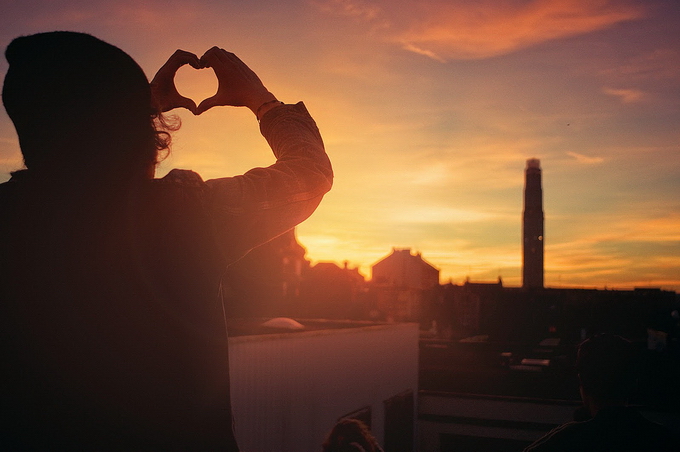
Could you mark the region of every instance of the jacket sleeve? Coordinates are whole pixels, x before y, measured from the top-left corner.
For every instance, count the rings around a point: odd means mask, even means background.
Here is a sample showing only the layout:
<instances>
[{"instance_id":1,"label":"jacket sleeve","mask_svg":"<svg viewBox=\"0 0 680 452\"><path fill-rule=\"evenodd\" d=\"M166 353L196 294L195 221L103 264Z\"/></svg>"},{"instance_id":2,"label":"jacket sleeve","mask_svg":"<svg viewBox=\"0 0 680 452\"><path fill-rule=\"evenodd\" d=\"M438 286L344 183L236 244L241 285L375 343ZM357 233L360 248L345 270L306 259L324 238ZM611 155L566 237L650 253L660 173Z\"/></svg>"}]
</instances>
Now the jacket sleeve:
<instances>
[{"instance_id":1,"label":"jacket sleeve","mask_svg":"<svg viewBox=\"0 0 680 452\"><path fill-rule=\"evenodd\" d=\"M260 121L260 130L272 149L277 162L267 168L254 168L242 175L206 181L206 206L212 218L217 240L228 263L232 263L253 248L291 229L311 215L332 184L333 172L318 129L303 103L292 105L282 105L267 112Z\"/></svg>"}]
</instances>

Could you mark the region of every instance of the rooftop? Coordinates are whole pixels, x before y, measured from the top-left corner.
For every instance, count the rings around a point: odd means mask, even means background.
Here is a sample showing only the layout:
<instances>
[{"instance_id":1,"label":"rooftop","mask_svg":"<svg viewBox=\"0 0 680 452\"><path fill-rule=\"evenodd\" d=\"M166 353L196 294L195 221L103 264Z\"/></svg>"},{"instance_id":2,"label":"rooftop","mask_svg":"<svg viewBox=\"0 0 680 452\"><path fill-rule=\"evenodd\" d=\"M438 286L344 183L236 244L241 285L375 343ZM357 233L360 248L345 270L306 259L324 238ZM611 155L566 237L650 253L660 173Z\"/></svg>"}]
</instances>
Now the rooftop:
<instances>
[{"instance_id":1,"label":"rooftop","mask_svg":"<svg viewBox=\"0 0 680 452\"><path fill-rule=\"evenodd\" d=\"M237 318L229 319L227 323L229 337L252 336L258 336L276 334L297 334L315 331L323 331L388 326L391 324L381 322L342 320L312 319L293 319L285 317L279 317L277 318Z\"/></svg>"}]
</instances>

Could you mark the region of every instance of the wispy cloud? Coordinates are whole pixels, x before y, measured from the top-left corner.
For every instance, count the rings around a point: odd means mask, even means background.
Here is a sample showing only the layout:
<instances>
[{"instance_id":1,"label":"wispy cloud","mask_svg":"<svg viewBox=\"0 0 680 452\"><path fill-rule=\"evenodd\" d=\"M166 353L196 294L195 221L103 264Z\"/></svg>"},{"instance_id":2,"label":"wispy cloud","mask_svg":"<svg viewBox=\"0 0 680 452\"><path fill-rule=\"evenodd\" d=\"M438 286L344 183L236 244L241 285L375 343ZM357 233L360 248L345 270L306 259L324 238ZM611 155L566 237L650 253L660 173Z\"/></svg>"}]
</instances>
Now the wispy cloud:
<instances>
[{"instance_id":1,"label":"wispy cloud","mask_svg":"<svg viewBox=\"0 0 680 452\"><path fill-rule=\"evenodd\" d=\"M640 90L636 89L620 89L604 87L603 91L605 94L617 97L625 104L638 102L642 100L644 96L644 92Z\"/></svg>"},{"instance_id":2,"label":"wispy cloud","mask_svg":"<svg viewBox=\"0 0 680 452\"><path fill-rule=\"evenodd\" d=\"M628 242L640 242L664 244L675 242L680 242L680 213L676 212L670 207L668 212L647 217L647 214L633 203L629 204L630 212L604 213L591 217L592 224L606 224L607 228L587 228L576 235L574 239L566 240L560 243L551 244L551 247L570 249L577 249L603 243Z\"/></svg>"},{"instance_id":3,"label":"wispy cloud","mask_svg":"<svg viewBox=\"0 0 680 452\"><path fill-rule=\"evenodd\" d=\"M676 81L680 73L680 52L676 49L669 46L665 47L657 48L650 51L634 55L617 65L609 66L600 70L602 74L620 83L637 83L641 81L646 81L653 80L657 82L668 80Z\"/></svg>"},{"instance_id":4,"label":"wispy cloud","mask_svg":"<svg viewBox=\"0 0 680 452\"><path fill-rule=\"evenodd\" d=\"M606 228L599 228L577 234L570 240L554 243L550 241L546 250L546 271L554 277L560 278L559 284L586 285L598 280L600 285L606 284L619 286L654 285L661 287L677 287L679 280L677 270L680 265L680 259L677 255L677 248L680 241L680 214L673 212L651 218L638 218L616 214L599 216L593 219L593 224L607 224ZM636 209L632 208L630 214L634 214Z\"/></svg>"},{"instance_id":5,"label":"wispy cloud","mask_svg":"<svg viewBox=\"0 0 680 452\"><path fill-rule=\"evenodd\" d=\"M567 156L568 155L574 158L578 163L587 164L589 165L602 163L605 160L601 157L592 157L581 154L574 152L567 152Z\"/></svg>"},{"instance_id":6,"label":"wispy cloud","mask_svg":"<svg viewBox=\"0 0 680 452\"><path fill-rule=\"evenodd\" d=\"M367 21L372 21L380 19L382 16L382 10L378 5L360 0L321 0L317 1L313 0L310 3L319 9L325 12L348 17L356 18Z\"/></svg>"},{"instance_id":7,"label":"wispy cloud","mask_svg":"<svg viewBox=\"0 0 680 452\"><path fill-rule=\"evenodd\" d=\"M404 224L408 223L423 224L443 224L462 223L482 221L490 219L493 215L486 212L460 209L444 206L435 206L431 207L421 206L409 206L393 212L390 219L395 222Z\"/></svg>"},{"instance_id":8,"label":"wispy cloud","mask_svg":"<svg viewBox=\"0 0 680 452\"><path fill-rule=\"evenodd\" d=\"M404 50L421 54L440 61L455 59L482 59L510 53L546 41L602 30L621 22L639 19L645 15L645 10L638 4L600 0L538 0L530 2L498 2L494 0L471 2L463 0L427 0L420 2L395 2L381 0L369 3L359 0L330 0L323 2L314 2L323 11L354 18L380 25L385 33L384 38L401 46Z\"/></svg>"},{"instance_id":9,"label":"wispy cloud","mask_svg":"<svg viewBox=\"0 0 680 452\"><path fill-rule=\"evenodd\" d=\"M630 223L631 235L628 237L634 237L635 240L650 242L680 242L680 213L671 212L663 216Z\"/></svg>"},{"instance_id":10,"label":"wispy cloud","mask_svg":"<svg viewBox=\"0 0 680 452\"><path fill-rule=\"evenodd\" d=\"M650 251L637 256L628 250L631 246L631 242L592 242L588 240L579 240L552 246L546 256L546 277L549 285L557 284L577 287L590 286L628 288L646 286L669 288L677 287L680 282L677 273L680 263L680 259L670 251L667 255L660 255Z\"/></svg>"},{"instance_id":11,"label":"wispy cloud","mask_svg":"<svg viewBox=\"0 0 680 452\"><path fill-rule=\"evenodd\" d=\"M444 57L440 56L432 50L429 50L419 47L412 43L405 42L401 44L404 50L423 55L443 63L447 61Z\"/></svg>"}]
</instances>

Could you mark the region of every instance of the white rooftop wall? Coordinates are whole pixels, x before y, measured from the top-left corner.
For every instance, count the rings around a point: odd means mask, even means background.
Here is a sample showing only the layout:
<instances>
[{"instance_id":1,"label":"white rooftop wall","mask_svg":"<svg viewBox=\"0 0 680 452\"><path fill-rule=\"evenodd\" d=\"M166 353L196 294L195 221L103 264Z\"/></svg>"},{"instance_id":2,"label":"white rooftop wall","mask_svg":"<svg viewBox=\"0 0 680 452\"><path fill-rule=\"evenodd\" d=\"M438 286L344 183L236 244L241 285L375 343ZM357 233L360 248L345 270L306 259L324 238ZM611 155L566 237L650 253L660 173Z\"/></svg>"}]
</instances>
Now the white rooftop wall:
<instances>
[{"instance_id":1,"label":"white rooftop wall","mask_svg":"<svg viewBox=\"0 0 680 452\"><path fill-rule=\"evenodd\" d=\"M298 333L235 337L229 340L232 404L234 412L236 437L243 452L284 452L319 451L324 439L339 417L367 406L372 409L372 430L379 442L383 445L384 414L383 401L410 389L416 397L418 382L418 324L395 324L341 329L333 329Z\"/></svg>"}]
</instances>

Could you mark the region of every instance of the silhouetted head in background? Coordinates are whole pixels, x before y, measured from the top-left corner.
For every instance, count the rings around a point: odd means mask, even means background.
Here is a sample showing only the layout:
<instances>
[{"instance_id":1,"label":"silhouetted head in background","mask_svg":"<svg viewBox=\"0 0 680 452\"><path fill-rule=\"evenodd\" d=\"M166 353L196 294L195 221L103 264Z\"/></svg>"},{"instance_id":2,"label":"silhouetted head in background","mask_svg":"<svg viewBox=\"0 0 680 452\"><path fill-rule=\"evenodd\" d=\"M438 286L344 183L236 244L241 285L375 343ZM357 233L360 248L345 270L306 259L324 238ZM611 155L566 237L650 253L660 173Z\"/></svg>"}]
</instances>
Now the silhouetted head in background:
<instances>
[{"instance_id":1,"label":"silhouetted head in background","mask_svg":"<svg viewBox=\"0 0 680 452\"><path fill-rule=\"evenodd\" d=\"M118 48L87 34L71 32L50 32L15 38L6 49L6 56L9 66L2 90L3 103L16 128L25 164L30 173L53 179L129 180L152 176L159 150L168 148L169 134L157 130L155 123L158 113L153 107L148 80L139 65L128 55Z\"/></svg>"},{"instance_id":2,"label":"silhouetted head in background","mask_svg":"<svg viewBox=\"0 0 680 452\"><path fill-rule=\"evenodd\" d=\"M364 423L356 419L345 418L338 421L329 434L323 445L323 452L382 452L382 450L370 431Z\"/></svg>"},{"instance_id":3,"label":"silhouetted head in background","mask_svg":"<svg viewBox=\"0 0 680 452\"><path fill-rule=\"evenodd\" d=\"M581 388L581 394L585 405L593 416L601 409L608 406L625 406L627 402L634 383L633 368L634 349L631 342L619 336L608 334L599 334L581 343L578 350L577 367Z\"/></svg>"}]
</instances>

